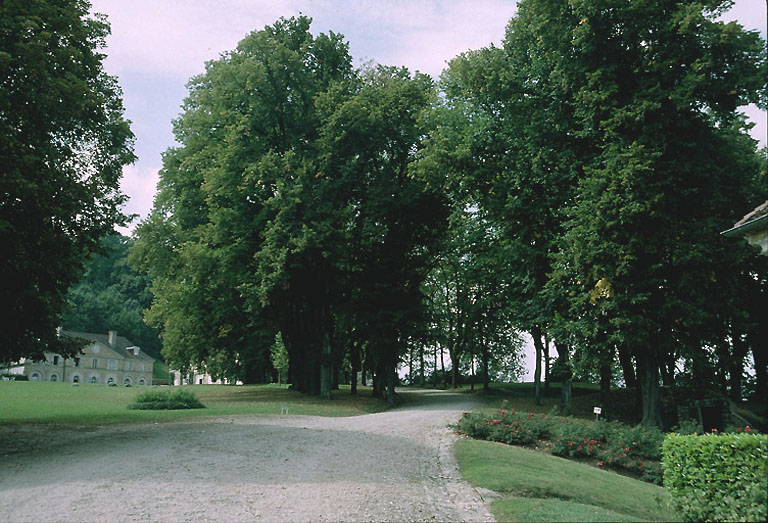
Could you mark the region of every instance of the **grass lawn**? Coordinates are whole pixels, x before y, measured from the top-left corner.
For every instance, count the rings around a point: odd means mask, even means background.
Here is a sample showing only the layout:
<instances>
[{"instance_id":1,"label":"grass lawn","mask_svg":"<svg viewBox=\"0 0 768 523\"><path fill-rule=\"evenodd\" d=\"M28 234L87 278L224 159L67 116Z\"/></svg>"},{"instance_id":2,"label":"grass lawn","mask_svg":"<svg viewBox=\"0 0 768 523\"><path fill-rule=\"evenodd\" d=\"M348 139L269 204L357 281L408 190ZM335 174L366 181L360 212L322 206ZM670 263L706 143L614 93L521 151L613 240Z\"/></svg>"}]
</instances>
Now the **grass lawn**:
<instances>
[{"instance_id":1,"label":"grass lawn","mask_svg":"<svg viewBox=\"0 0 768 523\"><path fill-rule=\"evenodd\" d=\"M128 410L127 406L147 387L111 387L100 384L81 384L74 386L70 383L0 381L0 415L3 424L46 423L59 423L79 425L97 425L128 422L154 422L175 420L193 417L247 414L280 414L283 407L287 407L289 414L328 416L351 416L383 411L386 407L384 402L370 397L370 389L362 388L357 396L350 395L348 386L334 392L334 400L328 401L289 390L283 385L261 385L239 386L215 385L191 385L183 388L193 391L207 408L194 410L156 411ZM161 389L173 391L176 387L164 387Z\"/></svg>"},{"instance_id":2,"label":"grass lawn","mask_svg":"<svg viewBox=\"0 0 768 523\"><path fill-rule=\"evenodd\" d=\"M493 442L464 439L456 444L456 455L463 477L474 486L486 488L502 494L503 498L494 502L490 508L498 521L676 521L675 515L668 506L668 495L663 488L614 473L539 452Z\"/></svg>"}]
</instances>

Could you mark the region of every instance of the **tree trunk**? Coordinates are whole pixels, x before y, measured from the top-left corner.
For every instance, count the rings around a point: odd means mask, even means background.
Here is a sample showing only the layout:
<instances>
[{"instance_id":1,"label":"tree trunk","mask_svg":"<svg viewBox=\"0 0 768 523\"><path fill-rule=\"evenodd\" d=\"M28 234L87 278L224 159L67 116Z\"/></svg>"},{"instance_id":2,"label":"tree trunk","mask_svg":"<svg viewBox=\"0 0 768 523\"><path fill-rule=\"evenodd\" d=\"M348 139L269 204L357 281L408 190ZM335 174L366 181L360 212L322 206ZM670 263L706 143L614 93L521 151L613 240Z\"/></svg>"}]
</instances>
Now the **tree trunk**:
<instances>
[{"instance_id":1,"label":"tree trunk","mask_svg":"<svg viewBox=\"0 0 768 523\"><path fill-rule=\"evenodd\" d=\"M451 384L454 389L459 388L460 377L459 373L460 357L459 351L454 347L449 349L449 354L452 366L451 379Z\"/></svg>"},{"instance_id":2,"label":"tree trunk","mask_svg":"<svg viewBox=\"0 0 768 523\"><path fill-rule=\"evenodd\" d=\"M482 354L483 376L483 390L488 391L489 389L489 361L490 355L487 346L483 343L482 350Z\"/></svg>"},{"instance_id":3,"label":"tree trunk","mask_svg":"<svg viewBox=\"0 0 768 523\"><path fill-rule=\"evenodd\" d=\"M732 343L732 358L728 361L729 392L731 399L738 403L742 400L742 383L744 371L744 361L748 353L749 347L742 335L732 329L731 335Z\"/></svg>"},{"instance_id":4,"label":"tree trunk","mask_svg":"<svg viewBox=\"0 0 768 523\"><path fill-rule=\"evenodd\" d=\"M550 355L549 346L550 342L545 334L544 341L543 349L544 363L544 391L549 393L550 387L550 376L549 378L550 370Z\"/></svg>"},{"instance_id":5,"label":"tree trunk","mask_svg":"<svg viewBox=\"0 0 768 523\"><path fill-rule=\"evenodd\" d=\"M535 404L540 406L542 403L542 388L541 377L542 367L541 363L543 350L542 337L541 329L537 326L536 326L531 329L531 335L532 337L536 355L534 377L534 382Z\"/></svg>"},{"instance_id":6,"label":"tree trunk","mask_svg":"<svg viewBox=\"0 0 768 523\"><path fill-rule=\"evenodd\" d=\"M625 385L628 388L633 388L637 387L637 380L632 362L631 354L627 346L622 344L618 346L618 353L624 379Z\"/></svg>"},{"instance_id":7,"label":"tree trunk","mask_svg":"<svg viewBox=\"0 0 768 523\"><path fill-rule=\"evenodd\" d=\"M554 344L558 353L558 366L563 370L561 394L561 415L566 416L570 416L572 413L572 374L570 370L570 347L566 345L562 345Z\"/></svg>"},{"instance_id":8,"label":"tree trunk","mask_svg":"<svg viewBox=\"0 0 768 523\"><path fill-rule=\"evenodd\" d=\"M425 385L425 349L423 343L420 348L420 386L423 388Z\"/></svg>"},{"instance_id":9,"label":"tree trunk","mask_svg":"<svg viewBox=\"0 0 768 523\"><path fill-rule=\"evenodd\" d=\"M602 410L603 419L607 419L609 415L609 400L611 391L612 369L610 364L605 363L600 366L600 390L599 399Z\"/></svg>"},{"instance_id":10,"label":"tree trunk","mask_svg":"<svg viewBox=\"0 0 768 523\"><path fill-rule=\"evenodd\" d=\"M357 395L357 374L360 369L360 349L359 344L354 340L350 345L350 360L351 372L352 376L350 382L350 395Z\"/></svg>"},{"instance_id":11,"label":"tree trunk","mask_svg":"<svg viewBox=\"0 0 768 523\"><path fill-rule=\"evenodd\" d=\"M637 374L640 378L640 384L642 404L642 424L647 427L655 427L663 430L663 424L661 413L660 393L658 367L658 362L651 351L646 350L636 354L637 366Z\"/></svg>"}]
</instances>

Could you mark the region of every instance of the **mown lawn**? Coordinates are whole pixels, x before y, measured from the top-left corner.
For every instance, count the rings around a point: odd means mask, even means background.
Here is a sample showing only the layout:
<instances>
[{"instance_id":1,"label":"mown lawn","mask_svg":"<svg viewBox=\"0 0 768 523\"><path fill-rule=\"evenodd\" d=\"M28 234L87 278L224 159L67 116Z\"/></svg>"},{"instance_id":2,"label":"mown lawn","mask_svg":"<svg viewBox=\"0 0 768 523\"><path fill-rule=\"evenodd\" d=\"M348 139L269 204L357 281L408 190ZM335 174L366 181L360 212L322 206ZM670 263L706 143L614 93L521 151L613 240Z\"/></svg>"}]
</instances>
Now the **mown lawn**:
<instances>
[{"instance_id":1,"label":"mown lawn","mask_svg":"<svg viewBox=\"0 0 768 523\"><path fill-rule=\"evenodd\" d=\"M493 442L464 439L456 443L456 455L462 476L473 485L498 492L503 498L492 503L491 510L498 521L676 521L676 516L668 506L669 496L663 488L624 476L535 451Z\"/></svg>"},{"instance_id":2,"label":"mown lawn","mask_svg":"<svg viewBox=\"0 0 768 523\"><path fill-rule=\"evenodd\" d=\"M334 392L334 399L330 401L308 396L289 390L283 385L260 385L238 386L216 385L191 385L183 388L193 391L207 408L203 409L174 411L154 411L128 410L127 406L147 387L111 387L99 384L81 384L74 386L70 383L32 382L0 382L0 415L3 424L48 423L58 423L80 425L97 425L130 422L154 422L175 420L193 417L251 414L280 414L285 406L289 414L327 416L351 416L383 411L386 407L384 402L370 397L370 389L359 388L360 394L352 397L347 386ZM175 390L175 387L160 387L164 390Z\"/></svg>"}]
</instances>

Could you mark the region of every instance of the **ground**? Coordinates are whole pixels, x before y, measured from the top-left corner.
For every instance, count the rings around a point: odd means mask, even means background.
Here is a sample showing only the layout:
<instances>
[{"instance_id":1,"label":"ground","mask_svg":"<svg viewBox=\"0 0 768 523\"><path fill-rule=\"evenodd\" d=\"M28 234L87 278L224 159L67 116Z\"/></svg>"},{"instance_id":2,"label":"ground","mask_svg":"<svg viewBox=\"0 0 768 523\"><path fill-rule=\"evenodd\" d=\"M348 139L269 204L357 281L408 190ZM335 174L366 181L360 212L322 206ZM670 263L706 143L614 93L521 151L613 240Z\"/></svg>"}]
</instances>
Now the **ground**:
<instances>
[{"instance_id":1,"label":"ground","mask_svg":"<svg viewBox=\"0 0 768 523\"><path fill-rule=\"evenodd\" d=\"M59 429L53 438L34 427L0 429L0 454L3 472L0 476L0 521L122 521L127 520L174 521L493 521L482 493L461 479L451 450L456 437L447 426L475 406L468 395L437 391L407 391L408 406L381 413L345 418L282 415L215 418L148 425L118 425L87 430Z\"/></svg>"}]
</instances>

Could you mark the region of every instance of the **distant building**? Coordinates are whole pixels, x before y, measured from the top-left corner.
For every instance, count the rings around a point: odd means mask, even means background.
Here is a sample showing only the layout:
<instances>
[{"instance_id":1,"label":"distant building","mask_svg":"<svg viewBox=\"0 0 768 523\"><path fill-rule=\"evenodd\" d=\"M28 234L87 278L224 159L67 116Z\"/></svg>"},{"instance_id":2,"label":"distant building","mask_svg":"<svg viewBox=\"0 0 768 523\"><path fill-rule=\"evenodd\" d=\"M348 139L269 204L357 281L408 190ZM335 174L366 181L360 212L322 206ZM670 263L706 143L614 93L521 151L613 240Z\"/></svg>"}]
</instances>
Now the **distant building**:
<instances>
[{"instance_id":1,"label":"distant building","mask_svg":"<svg viewBox=\"0 0 768 523\"><path fill-rule=\"evenodd\" d=\"M231 384L232 382L226 378L216 380L210 375L199 370L194 369L189 372L183 373L181 371L170 369L171 384L175 386L196 384L194 385L225 384ZM242 384L241 380L234 383L237 384Z\"/></svg>"},{"instance_id":2,"label":"distant building","mask_svg":"<svg viewBox=\"0 0 768 523\"><path fill-rule=\"evenodd\" d=\"M26 375L30 381L63 381L75 383L82 383L130 385L152 385L153 367L155 360L125 338L117 335L116 331L110 331L106 335L69 331L60 331L60 336L85 339L90 341L83 349L81 353L71 358L65 358L57 354L46 352L44 361L23 360L8 369L9 374Z\"/></svg>"},{"instance_id":3,"label":"distant building","mask_svg":"<svg viewBox=\"0 0 768 523\"><path fill-rule=\"evenodd\" d=\"M723 232L722 234L729 237L743 236L749 243L760 247L763 255L768 255L768 201L766 201L745 216L735 224L733 228Z\"/></svg>"}]
</instances>

